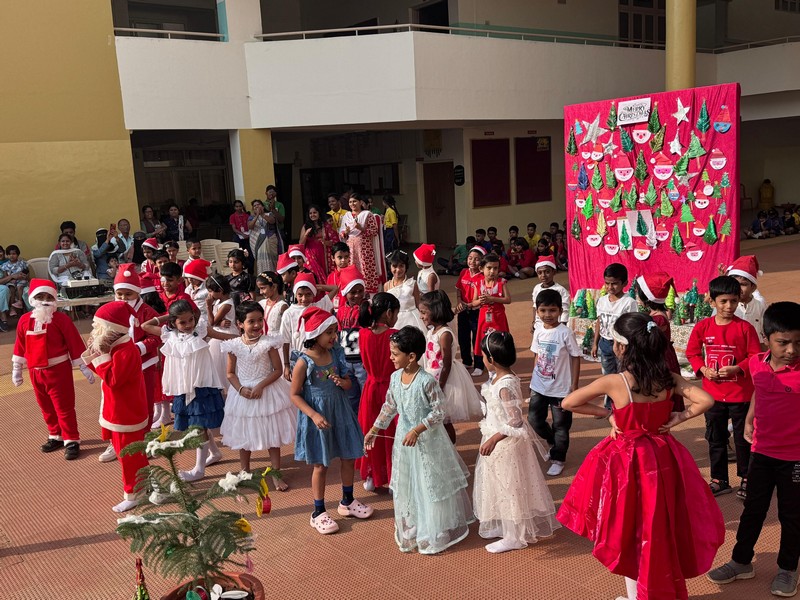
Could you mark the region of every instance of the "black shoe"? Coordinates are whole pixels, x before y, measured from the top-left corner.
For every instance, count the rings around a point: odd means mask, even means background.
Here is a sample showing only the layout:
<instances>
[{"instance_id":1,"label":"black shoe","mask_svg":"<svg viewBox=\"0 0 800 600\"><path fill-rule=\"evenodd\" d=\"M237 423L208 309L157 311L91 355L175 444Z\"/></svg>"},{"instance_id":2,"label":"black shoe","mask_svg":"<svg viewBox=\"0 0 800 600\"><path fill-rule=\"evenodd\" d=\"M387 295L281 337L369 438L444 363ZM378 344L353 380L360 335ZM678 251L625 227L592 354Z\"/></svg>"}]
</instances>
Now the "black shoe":
<instances>
[{"instance_id":1,"label":"black shoe","mask_svg":"<svg viewBox=\"0 0 800 600\"><path fill-rule=\"evenodd\" d=\"M46 443L41 446L41 451L45 453L49 453L57 450L64 447L63 441L50 438Z\"/></svg>"},{"instance_id":2,"label":"black shoe","mask_svg":"<svg viewBox=\"0 0 800 600\"><path fill-rule=\"evenodd\" d=\"M74 460L78 458L80 451L80 447L78 442L71 442L67 444L66 443L64 455L66 460Z\"/></svg>"},{"instance_id":3,"label":"black shoe","mask_svg":"<svg viewBox=\"0 0 800 600\"><path fill-rule=\"evenodd\" d=\"M10 326L8 322L6 321L0 321L0 332L7 332L10 330Z\"/></svg>"}]
</instances>

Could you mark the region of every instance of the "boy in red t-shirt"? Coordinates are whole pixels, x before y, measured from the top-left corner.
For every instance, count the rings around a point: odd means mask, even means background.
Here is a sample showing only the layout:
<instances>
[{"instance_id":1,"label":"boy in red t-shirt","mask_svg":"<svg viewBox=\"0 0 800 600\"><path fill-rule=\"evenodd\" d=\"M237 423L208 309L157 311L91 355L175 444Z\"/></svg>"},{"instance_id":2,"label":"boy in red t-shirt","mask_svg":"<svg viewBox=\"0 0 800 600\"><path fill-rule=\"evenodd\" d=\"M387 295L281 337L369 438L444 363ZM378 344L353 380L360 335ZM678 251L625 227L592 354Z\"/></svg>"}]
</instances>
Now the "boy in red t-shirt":
<instances>
[{"instance_id":1,"label":"boy in red t-shirt","mask_svg":"<svg viewBox=\"0 0 800 600\"><path fill-rule=\"evenodd\" d=\"M796 594L798 579L797 569L800 556L800 421L795 417L800 403L800 305L793 302L779 302L770 306L763 315L763 330L768 342L768 351L750 358L749 369L755 391L746 419L744 437L753 444L748 476L749 491L739 523L731 561L709 572L708 579L719 584L731 583L737 579L750 579L756 575L753 565L754 549L769 509L774 489L777 488L778 504L778 518L781 525L780 544L777 559L778 573L772 581L771 594L790 598Z\"/></svg>"},{"instance_id":2,"label":"boy in red t-shirt","mask_svg":"<svg viewBox=\"0 0 800 600\"><path fill-rule=\"evenodd\" d=\"M181 267L175 263L168 262L159 269L162 290L159 294L168 312L170 306L175 302L179 300L184 300L188 301L193 310L197 312L197 307L191 297L185 293L185 289L183 285L183 272Z\"/></svg>"},{"instance_id":3,"label":"boy in red t-shirt","mask_svg":"<svg viewBox=\"0 0 800 600\"><path fill-rule=\"evenodd\" d=\"M727 443L728 437L727 420L732 420L734 442L737 459L737 473L741 478L741 486L736 496L745 500L747 491L747 471L750 458L750 445L744 437L745 420L753 392L753 386L748 370L748 362L750 357L760 352L759 336L752 325L734 315L739 303L741 289L738 281L729 275L712 279L709 286L712 307L717 310L714 316L699 321L693 329L687 344L686 355L694 372L702 379L702 388L716 400L714 406L705 414L711 476L710 487L715 496L732 492L728 477Z\"/></svg>"},{"instance_id":4,"label":"boy in red t-shirt","mask_svg":"<svg viewBox=\"0 0 800 600\"><path fill-rule=\"evenodd\" d=\"M456 285L457 305L454 311L457 315L458 333L458 341L463 364L470 370L473 366L473 350L477 337L479 309L470 306L475 296L475 289L478 284L478 278L483 276L480 269L480 261L485 255L485 249L480 246L474 246L469 251L467 257L467 267L460 272ZM472 376L476 377L482 375L485 366L481 355L475 355Z\"/></svg>"},{"instance_id":5,"label":"boy in red t-shirt","mask_svg":"<svg viewBox=\"0 0 800 600\"><path fill-rule=\"evenodd\" d=\"M341 272L350 265L350 250L348 245L343 242L338 242L331 247L331 252L336 270L328 274L326 282L327 286L333 286L340 289L333 298L334 310L338 309L343 297L341 290Z\"/></svg>"}]
</instances>

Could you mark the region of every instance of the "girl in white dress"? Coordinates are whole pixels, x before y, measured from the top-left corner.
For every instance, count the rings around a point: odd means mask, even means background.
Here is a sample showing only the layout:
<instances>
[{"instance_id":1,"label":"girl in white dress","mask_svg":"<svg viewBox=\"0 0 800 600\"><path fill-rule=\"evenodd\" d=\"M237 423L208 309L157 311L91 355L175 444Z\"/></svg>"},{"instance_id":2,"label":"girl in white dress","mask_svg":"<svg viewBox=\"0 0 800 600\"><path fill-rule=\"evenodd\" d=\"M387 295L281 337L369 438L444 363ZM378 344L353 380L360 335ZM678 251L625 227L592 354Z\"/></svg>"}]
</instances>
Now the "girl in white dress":
<instances>
[{"instance_id":1,"label":"girl in white dress","mask_svg":"<svg viewBox=\"0 0 800 600\"><path fill-rule=\"evenodd\" d=\"M384 285L384 291L393 295L399 300L400 309L395 327L398 330L407 325L416 327L426 334L427 330L421 319L418 308L420 292L415 280L407 276L409 261L408 254L401 250L396 250L388 257L393 278Z\"/></svg>"},{"instance_id":2,"label":"girl in white dress","mask_svg":"<svg viewBox=\"0 0 800 600\"><path fill-rule=\"evenodd\" d=\"M424 364L427 372L434 376L443 390L445 398L445 427L451 440L455 445L456 433L452 423L466 421L479 417L482 413L480 396L473 383L471 376L462 362L453 360L453 344L455 337L448 324L454 317L450 300L445 292L440 290L423 294L420 300L420 312L422 321L427 328L427 339Z\"/></svg>"},{"instance_id":3,"label":"girl in white dress","mask_svg":"<svg viewBox=\"0 0 800 600\"><path fill-rule=\"evenodd\" d=\"M218 274L211 274L206 281L208 295L206 300L209 325L217 332L238 336L240 332L236 324L234 301L231 297L231 288L227 279ZM227 359L221 348L221 341L212 339L209 343L209 348L214 362L214 366L224 386L223 395L227 393Z\"/></svg>"},{"instance_id":4,"label":"girl in white dress","mask_svg":"<svg viewBox=\"0 0 800 600\"><path fill-rule=\"evenodd\" d=\"M480 522L479 535L484 538L502 538L486 546L487 552L498 553L523 548L541 538L549 537L560 525L556 518L553 500L536 456L536 449L545 456L545 444L534 432L523 415L522 408L523 401L518 378L511 369L516 360L516 352L513 338L509 332L493 332L484 337L481 343L486 366L494 375L482 387L482 393L486 401L486 415L480 424L482 439L475 471L473 498L475 514Z\"/></svg>"},{"instance_id":5,"label":"girl in white dress","mask_svg":"<svg viewBox=\"0 0 800 600\"><path fill-rule=\"evenodd\" d=\"M276 273L267 271L258 275L256 279L256 284L260 294L264 297L259 303L264 311L264 333L268 335L280 335L281 318L288 305L283 299L284 291L284 283L282 278Z\"/></svg>"},{"instance_id":6,"label":"girl in white dress","mask_svg":"<svg viewBox=\"0 0 800 600\"><path fill-rule=\"evenodd\" d=\"M280 470L281 462L280 446L294 442L296 425L296 410L290 400L288 383L281 377L282 367L278 350L282 344L282 338L278 335L263 335L264 321L264 310L254 302L244 302L236 308L236 324L244 332L240 337L222 343L221 347L227 358L227 378L231 386L226 401L225 414L220 431L225 445L239 451L241 470L250 472L250 458L253 451L268 450L272 467ZM288 489L287 483L281 479L274 479L275 487L282 492Z\"/></svg>"},{"instance_id":7,"label":"girl in white dress","mask_svg":"<svg viewBox=\"0 0 800 600\"><path fill-rule=\"evenodd\" d=\"M413 254L417 266L419 270L417 276L417 284L420 294L438 290L440 285L440 280L433 267L434 258L436 253L434 244L422 244Z\"/></svg>"}]
</instances>

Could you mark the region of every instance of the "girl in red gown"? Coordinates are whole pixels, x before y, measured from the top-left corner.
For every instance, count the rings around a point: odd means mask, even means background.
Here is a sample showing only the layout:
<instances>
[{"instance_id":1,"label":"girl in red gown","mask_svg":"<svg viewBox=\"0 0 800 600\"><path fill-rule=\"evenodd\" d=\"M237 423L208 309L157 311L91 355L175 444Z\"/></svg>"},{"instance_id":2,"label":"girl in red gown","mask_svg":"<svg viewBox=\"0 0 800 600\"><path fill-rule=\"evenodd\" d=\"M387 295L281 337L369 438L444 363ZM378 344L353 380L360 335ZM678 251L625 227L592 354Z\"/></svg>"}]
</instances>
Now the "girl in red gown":
<instances>
[{"instance_id":1,"label":"girl in red gown","mask_svg":"<svg viewBox=\"0 0 800 600\"><path fill-rule=\"evenodd\" d=\"M578 413L610 418L612 433L590 452L575 477L557 516L563 525L594 543L593 555L612 572L625 577L629 600L684 600L688 598L685 580L705 573L710 567L717 551L724 541L725 528L721 512L690 453L669 433L672 427L706 412L714 404L711 396L668 370L664 357L667 347L666 338L650 316L639 313L628 313L620 317L614 325L614 351L620 361L620 372L602 377L569 395L562 402L562 408ZM609 410L588 402L605 394L613 400L614 410ZM690 406L682 412L671 412L674 393L681 396Z\"/></svg>"},{"instance_id":2,"label":"girl in red gown","mask_svg":"<svg viewBox=\"0 0 800 600\"><path fill-rule=\"evenodd\" d=\"M509 328L504 305L511 302L509 291L506 287L506 281L499 276L500 270L500 258L495 254L489 254L481 259L481 269L484 277L477 276L476 291L471 305L475 308L481 307L478 318L478 327L474 352L475 356L481 356L481 341L483 337L494 331L501 331L508 332Z\"/></svg>"},{"instance_id":3,"label":"girl in red gown","mask_svg":"<svg viewBox=\"0 0 800 600\"><path fill-rule=\"evenodd\" d=\"M364 368L367 374L367 379L362 391L358 414L359 423L365 435L369 432L378 416L385 401L391 376L395 369L390 359L390 336L397 331L393 327L396 323L400 307L399 300L392 294L382 292L375 295L370 303L362 303L359 318L359 324L362 328L359 334L359 347ZM372 491L376 488L388 486L391 476L392 452L396 423L396 417L387 429L381 432L381 437L376 438L373 446L363 458L357 459L356 464L367 491Z\"/></svg>"}]
</instances>

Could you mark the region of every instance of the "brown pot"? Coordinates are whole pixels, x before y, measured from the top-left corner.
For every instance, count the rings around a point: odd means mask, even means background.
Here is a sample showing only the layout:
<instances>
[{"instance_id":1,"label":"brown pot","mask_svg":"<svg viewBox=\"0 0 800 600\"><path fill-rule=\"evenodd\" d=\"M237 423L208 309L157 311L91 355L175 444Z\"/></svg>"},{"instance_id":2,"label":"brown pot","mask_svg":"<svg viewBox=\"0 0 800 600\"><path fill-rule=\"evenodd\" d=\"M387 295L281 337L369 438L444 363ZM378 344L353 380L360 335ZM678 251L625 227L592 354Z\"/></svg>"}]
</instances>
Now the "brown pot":
<instances>
[{"instance_id":1,"label":"brown pot","mask_svg":"<svg viewBox=\"0 0 800 600\"><path fill-rule=\"evenodd\" d=\"M266 600L265 591L260 581L253 576L245 573L224 573L227 579L223 580L216 580L215 582L219 583L225 587L231 585L231 581L235 583L238 589L247 590L251 592L256 600ZM182 584L165 595L161 597L161 600L184 600L185 596L190 584Z\"/></svg>"}]
</instances>

